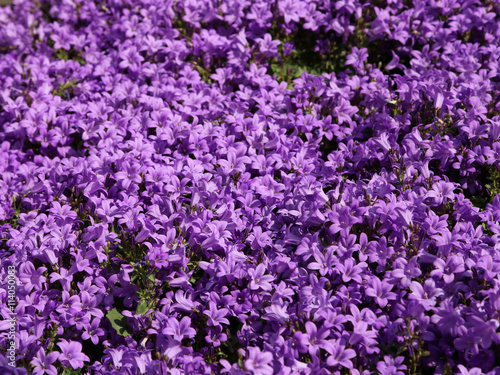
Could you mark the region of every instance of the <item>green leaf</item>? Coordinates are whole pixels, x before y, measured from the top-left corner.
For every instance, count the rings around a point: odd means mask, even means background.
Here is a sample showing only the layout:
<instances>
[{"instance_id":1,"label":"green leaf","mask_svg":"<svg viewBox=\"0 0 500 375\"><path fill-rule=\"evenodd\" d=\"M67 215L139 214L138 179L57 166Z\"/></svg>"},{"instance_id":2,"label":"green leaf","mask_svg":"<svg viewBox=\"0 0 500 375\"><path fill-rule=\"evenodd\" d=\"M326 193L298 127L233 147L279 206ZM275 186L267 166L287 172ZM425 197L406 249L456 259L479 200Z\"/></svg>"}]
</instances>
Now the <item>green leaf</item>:
<instances>
[{"instance_id":1,"label":"green leaf","mask_svg":"<svg viewBox=\"0 0 500 375\"><path fill-rule=\"evenodd\" d=\"M59 82L59 87L52 92L53 95L63 97L67 94L69 95L73 90L79 82L80 81L69 81L63 84Z\"/></svg>"},{"instance_id":2,"label":"green leaf","mask_svg":"<svg viewBox=\"0 0 500 375\"><path fill-rule=\"evenodd\" d=\"M155 275L154 273L150 273L147 275L147 279L153 283L155 282L156 278L155 279Z\"/></svg>"},{"instance_id":3,"label":"green leaf","mask_svg":"<svg viewBox=\"0 0 500 375\"><path fill-rule=\"evenodd\" d=\"M109 311L108 311L106 315L106 316L109 320L111 322L112 326L117 332L120 335L126 337L130 335L131 333L131 329L128 325L127 320L127 318L120 313L117 309L113 309Z\"/></svg>"},{"instance_id":4,"label":"green leaf","mask_svg":"<svg viewBox=\"0 0 500 375\"><path fill-rule=\"evenodd\" d=\"M0 0L0 7L5 7L9 5L13 4L13 0Z\"/></svg>"},{"instance_id":5,"label":"green leaf","mask_svg":"<svg viewBox=\"0 0 500 375\"><path fill-rule=\"evenodd\" d=\"M80 375L82 374L81 369L75 369L77 370L68 367L67 369L66 367L62 373L62 375Z\"/></svg>"},{"instance_id":6,"label":"green leaf","mask_svg":"<svg viewBox=\"0 0 500 375\"><path fill-rule=\"evenodd\" d=\"M149 307L147 301L143 299L142 298L140 302L138 305L136 312L138 314L144 315L149 309Z\"/></svg>"},{"instance_id":7,"label":"green leaf","mask_svg":"<svg viewBox=\"0 0 500 375\"><path fill-rule=\"evenodd\" d=\"M426 357L430 356L431 352L430 354L430 351L423 351L420 353L420 357Z\"/></svg>"}]
</instances>

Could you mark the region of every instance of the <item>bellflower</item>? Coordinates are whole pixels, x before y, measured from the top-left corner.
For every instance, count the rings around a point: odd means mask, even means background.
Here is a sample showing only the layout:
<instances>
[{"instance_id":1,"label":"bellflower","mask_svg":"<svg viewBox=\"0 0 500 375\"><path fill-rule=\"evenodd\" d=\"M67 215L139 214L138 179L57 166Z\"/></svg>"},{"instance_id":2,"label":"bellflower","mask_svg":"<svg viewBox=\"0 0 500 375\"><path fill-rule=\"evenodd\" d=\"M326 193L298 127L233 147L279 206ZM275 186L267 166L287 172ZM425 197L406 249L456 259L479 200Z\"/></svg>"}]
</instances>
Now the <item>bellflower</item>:
<instances>
[{"instance_id":1,"label":"bellflower","mask_svg":"<svg viewBox=\"0 0 500 375\"><path fill-rule=\"evenodd\" d=\"M59 356L59 361L65 365L70 366L74 369L82 368L85 361L89 361L89 357L82 353L82 347L81 343L73 341L68 341L64 339L60 339L60 342L57 344L61 350L61 354Z\"/></svg>"},{"instance_id":2,"label":"bellflower","mask_svg":"<svg viewBox=\"0 0 500 375\"><path fill-rule=\"evenodd\" d=\"M97 345L99 341L99 336L105 336L105 332L101 327L100 329L100 324L101 320L98 318L94 318L94 319L90 325L86 330L86 331L82 333L82 339L85 340L91 339L92 343L95 345Z\"/></svg>"},{"instance_id":3,"label":"bellflower","mask_svg":"<svg viewBox=\"0 0 500 375\"><path fill-rule=\"evenodd\" d=\"M251 290L257 290L260 288L264 290L268 290L272 289L270 282L274 280L274 277L270 275L264 275L266 270L264 264L259 264L255 269L251 268L247 271L252 278L249 286Z\"/></svg>"},{"instance_id":4,"label":"bellflower","mask_svg":"<svg viewBox=\"0 0 500 375\"><path fill-rule=\"evenodd\" d=\"M273 356L270 352L261 352L260 349L253 347L248 347L248 354L244 362L245 369L257 375L269 375L273 374L273 370L270 364L272 362Z\"/></svg>"},{"instance_id":5,"label":"bellflower","mask_svg":"<svg viewBox=\"0 0 500 375\"><path fill-rule=\"evenodd\" d=\"M58 358L60 352L52 352L46 355L44 350L40 349L37 353L36 357L32 359L32 363L35 367L33 374L40 375L46 374L51 375L57 375L57 370L53 364Z\"/></svg>"}]
</instances>

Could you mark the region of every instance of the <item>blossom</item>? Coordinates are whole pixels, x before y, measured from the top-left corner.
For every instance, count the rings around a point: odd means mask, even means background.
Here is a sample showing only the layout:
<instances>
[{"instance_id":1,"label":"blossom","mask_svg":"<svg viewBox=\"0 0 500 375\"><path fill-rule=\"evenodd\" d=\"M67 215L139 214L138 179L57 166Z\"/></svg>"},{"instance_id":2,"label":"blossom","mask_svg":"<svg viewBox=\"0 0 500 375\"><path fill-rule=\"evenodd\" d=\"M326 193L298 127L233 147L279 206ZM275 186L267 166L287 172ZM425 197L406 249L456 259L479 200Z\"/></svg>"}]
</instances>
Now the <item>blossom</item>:
<instances>
[{"instance_id":1,"label":"blossom","mask_svg":"<svg viewBox=\"0 0 500 375\"><path fill-rule=\"evenodd\" d=\"M467 369L464 365L460 364L457 366L460 371L459 375L479 375L483 374L483 373L480 368L476 367L469 369Z\"/></svg>"},{"instance_id":2,"label":"blossom","mask_svg":"<svg viewBox=\"0 0 500 375\"><path fill-rule=\"evenodd\" d=\"M23 283L24 289L28 292L34 289L40 289L45 281L46 279L42 274L48 269L45 267L39 267L37 270L31 262L27 262L22 265L21 271L19 275L19 280Z\"/></svg>"},{"instance_id":3,"label":"blossom","mask_svg":"<svg viewBox=\"0 0 500 375\"><path fill-rule=\"evenodd\" d=\"M209 306L209 310L204 310L204 314L208 316L208 320L207 323L212 326L217 326L221 324L221 323L228 324L229 324L229 322L225 316L227 316L229 312L229 310L225 308L219 309L217 307L215 303L210 301Z\"/></svg>"},{"instance_id":4,"label":"blossom","mask_svg":"<svg viewBox=\"0 0 500 375\"><path fill-rule=\"evenodd\" d=\"M328 346L325 339L329 336L330 332L329 328L321 327L319 330L314 322L306 322L305 327L307 334L308 340L309 352L312 356L316 356L318 354L319 348L324 346Z\"/></svg>"},{"instance_id":5,"label":"blossom","mask_svg":"<svg viewBox=\"0 0 500 375\"><path fill-rule=\"evenodd\" d=\"M343 346L338 340L330 340L324 349L331 355L327 359L327 364L331 366L335 366L339 365L346 368L351 369L353 366L352 362L350 359L356 356L354 349L346 349L344 344Z\"/></svg>"},{"instance_id":6,"label":"blossom","mask_svg":"<svg viewBox=\"0 0 500 375\"><path fill-rule=\"evenodd\" d=\"M307 353L308 349L308 342L309 336L300 331L296 331L298 332L295 332L291 340L291 347L296 350L300 353Z\"/></svg>"},{"instance_id":7,"label":"blossom","mask_svg":"<svg viewBox=\"0 0 500 375\"><path fill-rule=\"evenodd\" d=\"M100 318L94 318L92 322L88 328L82 334L82 339L85 340L91 339L94 345L97 345L99 341L99 336L105 336L106 332L101 328L100 327Z\"/></svg>"},{"instance_id":8,"label":"blossom","mask_svg":"<svg viewBox=\"0 0 500 375\"><path fill-rule=\"evenodd\" d=\"M44 349L39 349L36 355L33 359L31 363L35 366L33 374L40 375L46 374L51 375L57 375L57 370L53 364L57 360L59 356L59 352L54 351L46 355Z\"/></svg>"},{"instance_id":9,"label":"blossom","mask_svg":"<svg viewBox=\"0 0 500 375\"><path fill-rule=\"evenodd\" d=\"M436 268L436 270L431 272L431 276L443 277L443 280L448 284L453 282L456 273L461 273L465 271L465 266L461 257L456 255L452 255L447 258L445 263L444 259L439 258L435 260L434 265Z\"/></svg>"},{"instance_id":10,"label":"blossom","mask_svg":"<svg viewBox=\"0 0 500 375\"><path fill-rule=\"evenodd\" d=\"M261 53L266 54L270 57L278 57L278 46L282 43L278 40L273 40L271 35L268 33L266 33L263 38L257 38L256 41L260 43L260 44L259 48Z\"/></svg>"},{"instance_id":11,"label":"blossom","mask_svg":"<svg viewBox=\"0 0 500 375\"><path fill-rule=\"evenodd\" d=\"M436 287L435 282L431 279L427 279L423 285L415 281L411 282L410 287L412 293L409 297L409 299L414 300L425 310L431 310L435 306L437 301L437 297L441 296L443 293L442 289Z\"/></svg>"},{"instance_id":12,"label":"blossom","mask_svg":"<svg viewBox=\"0 0 500 375\"><path fill-rule=\"evenodd\" d=\"M273 374L273 369L270 364L273 359L273 355L268 352L261 352L260 348L252 347L248 347L248 354L244 362L245 369L251 372L256 375L269 375Z\"/></svg>"},{"instance_id":13,"label":"blossom","mask_svg":"<svg viewBox=\"0 0 500 375\"><path fill-rule=\"evenodd\" d=\"M393 286L388 283L384 280L380 281L379 277L372 277L371 281L373 285L365 290L365 295L375 298L380 307L384 307L388 304L388 300L392 300L396 299L396 294L391 291Z\"/></svg>"},{"instance_id":14,"label":"blossom","mask_svg":"<svg viewBox=\"0 0 500 375\"><path fill-rule=\"evenodd\" d=\"M260 288L264 290L268 290L272 289L270 282L274 281L274 277L270 275L264 275L266 269L264 264L259 264L255 269L251 268L248 270L248 274L252 277L249 286L251 290L257 290Z\"/></svg>"},{"instance_id":15,"label":"blossom","mask_svg":"<svg viewBox=\"0 0 500 375\"><path fill-rule=\"evenodd\" d=\"M215 326L217 327L206 328L207 336L205 336L205 340L209 343L213 345L215 347L219 347L221 344L221 342L227 341L227 335L224 333L222 333L222 327L220 326Z\"/></svg>"},{"instance_id":16,"label":"blossom","mask_svg":"<svg viewBox=\"0 0 500 375\"><path fill-rule=\"evenodd\" d=\"M388 356L384 356L384 361L379 361L377 364L377 369L381 374L386 375L392 374L390 375L403 375L404 372L398 370L406 370L407 366L403 364L404 357L399 357L393 358L387 355Z\"/></svg>"},{"instance_id":17,"label":"blossom","mask_svg":"<svg viewBox=\"0 0 500 375\"><path fill-rule=\"evenodd\" d=\"M363 68L363 64L367 59L368 58L367 49L365 48L358 49L358 47L353 47L352 51L351 52L347 57L345 64L348 65L352 65L357 71L362 69Z\"/></svg>"},{"instance_id":18,"label":"blossom","mask_svg":"<svg viewBox=\"0 0 500 375\"><path fill-rule=\"evenodd\" d=\"M185 337L192 338L196 335L196 331L191 327L191 319L186 316L179 321L178 319L174 318L168 320L167 325L161 332L166 335L171 335L177 340L182 341Z\"/></svg>"},{"instance_id":19,"label":"blossom","mask_svg":"<svg viewBox=\"0 0 500 375\"><path fill-rule=\"evenodd\" d=\"M61 338L57 345L58 345L61 350L61 354L59 356L59 361L65 365L70 366L74 369L82 368L85 362L90 360L88 356L82 353L82 344L78 342L74 341L69 341Z\"/></svg>"},{"instance_id":20,"label":"blossom","mask_svg":"<svg viewBox=\"0 0 500 375\"><path fill-rule=\"evenodd\" d=\"M455 187L452 183L449 183L444 181L440 181L433 184L432 190L429 191L427 195L428 197L433 198L436 205L439 205L443 203L448 199L453 199L454 195L453 196L453 191Z\"/></svg>"},{"instance_id":21,"label":"blossom","mask_svg":"<svg viewBox=\"0 0 500 375\"><path fill-rule=\"evenodd\" d=\"M136 69L141 62L145 60L144 59L138 52L136 46L131 46L133 47L128 48L121 52L119 56L120 56L121 62L119 63L119 67L123 69L129 68L133 68Z\"/></svg>"}]
</instances>

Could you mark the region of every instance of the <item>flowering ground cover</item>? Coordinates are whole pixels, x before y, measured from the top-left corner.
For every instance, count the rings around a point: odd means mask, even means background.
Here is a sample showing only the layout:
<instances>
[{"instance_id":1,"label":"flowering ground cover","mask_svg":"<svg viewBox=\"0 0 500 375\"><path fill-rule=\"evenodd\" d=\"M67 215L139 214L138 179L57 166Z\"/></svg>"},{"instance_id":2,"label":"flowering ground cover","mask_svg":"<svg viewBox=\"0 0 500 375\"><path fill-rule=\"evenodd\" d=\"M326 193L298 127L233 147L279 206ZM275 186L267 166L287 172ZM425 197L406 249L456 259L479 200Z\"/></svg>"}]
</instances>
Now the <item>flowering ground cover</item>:
<instances>
[{"instance_id":1,"label":"flowering ground cover","mask_svg":"<svg viewBox=\"0 0 500 375\"><path fill-rule=\"evenodd\" d=\"M0 0L0 316L0 373L5 374L256 374L500 375L500 1L496 0L251 0Z\"/></svg>"}]
</instances>

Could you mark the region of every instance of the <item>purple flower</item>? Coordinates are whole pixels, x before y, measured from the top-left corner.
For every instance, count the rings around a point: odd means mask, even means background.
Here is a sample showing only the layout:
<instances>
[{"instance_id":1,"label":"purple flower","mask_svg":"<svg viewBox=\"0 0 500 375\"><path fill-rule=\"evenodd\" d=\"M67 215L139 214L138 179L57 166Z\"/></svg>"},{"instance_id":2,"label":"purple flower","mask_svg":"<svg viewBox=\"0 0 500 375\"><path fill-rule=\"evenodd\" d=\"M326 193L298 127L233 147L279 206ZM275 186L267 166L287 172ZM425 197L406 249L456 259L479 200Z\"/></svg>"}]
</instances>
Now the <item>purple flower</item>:
<instances>
[{"instance_id":1,"label":"purple flower","mask_svg":"<svg viewBox=\"0 0 500 375\"><path fill-rule=\"evenodd\" d=\"M493 342L500 344L500 334L496 332L500 326L500 322L496 319L492 319L485 321L478 316L473 315L469 317L468 321L472 324L473 328L471 334L480 339L481 346L485 349L489 349Z\"/></svg>"},{"instance_id":2,"label":"purple flower","mask_svg":"<svg viewBox=\"0 0 500 375\"><path fill-rule=\"evenodd\" d=\"M367 48L364 48L358 49L358 47L353 47L351 52L347 57L345 64L346 65L352 65L356 71L361 71L363 68L364 63L367 59L368 57Z\"/></svg>"},{"instance_id":3,"label":"purple flower","mask_svg":"<svg viewBox=\"0 0 500 375\"><path fill-rule=\"evenodd\" d=\"M20 269L19 276L19 280L24 286L24 290L29 293L32 289L39 290L41 289L43 284L45 283L46 279L42 274L48 269L45 267L38 267L36 270L32 263L28 261L28 262L22 264Z\"/></svg>"},{"instance_id":4,"label":"purple flower","mask_svg":"<svg viewBox=\"0 0 500 375\"><path fill-rule=\"evenodd\" d=\"M344 205L339 212L332 211L328 216L328 217L332 224L329 228L329 233L334 234L340 231L342 236L347 236L352 225L357 223L362 222L362 219L354 217L355 216L351 215L350 208Z\"/></svg>"},{"instance_id":5,"label":"purple flower","mask_svg":"<svg viewBox=\"0 0 500 375\"><path fill-rule=\"evenodd\" d=\"M165 335L171 335L175 340L182 341L185 337L192 338L196 335L196 331L191 327L191 319L185 315L180 321L176 318L172 318L168 319L166 327L161 331Z\"/></svg>"},{"instance_id":6,"label":"purple flower","mask_svg":"<svg viewBox=\"0 0 500 375\"><path fill-rule=\"evenodd\" d=\"M121 60L122 61L118 64L120 68L124 69L128 68L137 69L139 65L144 59L138 52L136 47L132 45L132 47L126 49L122 52L121 52L119 56Z\"/></svg>"},{"instance_id":7,"label":"purple flower","mask_svg":"<svg viewBox=\"0 0 500 375\"><path fill-rule=\"evenodd\" d=\"M205 340L209 343L211 344L215 347L219 347L221 344L221 342L227 341L227 335L224 333L222 333L222 327L220 326L216 326L214 327L206 328L207 336L205 336Z\"/></svg>"},{"instance_id":8,"label":"purple flower","mask_svg":"<svg viewBox=\"0 0 500 375\"><path fill-rule=\"evenodd\" d=\"M442 289L436 287L435 282L431 279L427 279L423 285L416 281L411 282L410 287L412 294L410 294L409 299L416 301L425 311L430 310L436 305L437 301L437 297L441 296L443 293Z\"/></svg>"},{"instance_id":9,"label":"purple flower","mask_svg":"<svg viewBox=\"0 0 500 375\"><path fill-rule=\"evenodd\" d=\"M177 292L176 290L175 297L176 303L172 304L172 309L175 309L187 312L193 311L196 307L197 303L193 302L190 296L186 297L187 293L185 294L182 290L178 290Z\"/></svg>"},{"instance_id":10,"label":"purple flower","mask_svg":"<svg viewBox=\"0 0 500 375\"><path fill-rule=\"evenodd\" d=\"M284 53L283 51L284 56L288 56L292 53L295 48L294 43L292 42L285 42L284 47Z\"/></svg>"},{"instance_id":11,"label":"purple flower","mask_svg":"<svg viewBox=\"0 0 500 375\"><path fill-rule=\"evenodd\" d=\"M365 291L365 295L372 297L374 297L379 306L383 308L388 304L388 300L392 300L396 299L396 294L391 291L394 286L384 280L380 281L379 277L373 276L371 279L371 287L368 287Z\"/></svg>"},{"instance_id":12,"label":"purple flower","mask_svg":"<svg viewBox=\"0 0 500 375\"><path fill-rule=\"evenodd\" d=\"M209 305L209 310L204 310L204 314L208 316L208 322L207 320L208 325L213 326L217 326L223 323L224 324L229 324L229 320L224 317L229 314L229 310L225 308L218 309L216 304L214 302L210 302Z\"/></svg>"},{"instance_id":13,"label":"purple flower","mask_svg":"<svg viewBox=\"0 0 500 375\"><path fill-rule=\"evenodd\" d=\"M475 266L479 269L485 280L490 281L494 279L500 272L500 262L496 261L488 254L483 254Z\"/></svg>"},{"instance_id":14,"label":"purple flower","mask_svg":"<svg viewBox=\"0 0 500 375\"><path fill-rule=\"evenodd\" d=\"M436 246L440 247L440 252L443 254L448 255L452 247L459 245L459 241L460 237L454 232L451 232L447 229L443 229L440 234L434 235L430 237L435 240Z\"/></svg>"},{"instance_id":15,"label":"purple flower","mask_svg":"<svg viewBox=\"0 0 500 375\"><path fill-rule=\"evenodd\" d=\"M176 340L169 336L167 336L165 341L164 336L159 338L159 340L157 344L161 349L162 350L162 354L168 358L168 359L175 360L182 352L183 351L181 342Z\"/></svg>"},{"instance_id":16,"label":"purple flower","mask_svg":"<svg viewBox=\"0 0 500 375\"><path fill-rule=\"evenodd\" d=\"M465 266L462 257L457 255L451 255L445 261L440 258L436 259L433 264L437 268L429 274L431 276L435 276L438 280L442 277L445 283L448 284L452 283L454 281L456 273L461 273L465 271Z\"/></svg>"},{"instance_id":17,"label":"purple flower","mask_svg":"<svg viewBox=\"0 0 500 375\"><path fill-rule=\"evenodd\" d=\"M403 364L404 357L399 357L393 358L387 355L388 356L384 356L384 361L379 361L377 364L377 369L381 375L404 375L404 372L398 370L406 370L407 366Z\"/></svg>"},{"instance_id":18,"label":"purple flower","mask_svg":"<svg viewBox=\"0 0 500 375\"><path fill-rule=\"evenodd\" d=\"M284 324L288 321L290 316L287 310L287 306L281 301L277 301L271 305L265 308L265 314L261 317L266 320L275 321Z\"/></svg>"},{"instance_id":19,"label":"purple flower","mask_svg":"<svg viewBox=\"0 0 500 375\"><path fill-rule=\"evenodd\" d=\"M119 369L122 365L123 356L124 352L124 348L123 347L119 347L115 349L113 348L109 348L104 351L109 358L110 356L114 367ZM107 358L107 362L108 361L110 360Z\"/></svg>"},{"instance_id":20,"label":"purple flower","mask_svg":"<svg viewBox=\"0 0 500 375\"><path fill-rule=\"evenodd\" d=\"M404 258L400 257L395 260L393 264L394 269L391 273L391 277L398 280L402 287L408 288L410 284L412 279L417 277L421 275L422 273L419 267L417 256L412 258L408 261Z\"/></svg>"},{"instance_id":21,"label":"purple flower","mask_svg":"<svg viewBox=\"0 0 500 375\"><path fill-rule=\"evenodd\" d=\"M274 277L270 275L264 275L266 268L264 264L259 264L255 269L251 267L248 271L249 276L250 274L251 280L249 286L251 290L255 290L262 289L266 291L273 289L271 283L274 279Z\"/></svg>"},{"instance_id":22,"label":"purple flower","mask_svg":"<svg viewBox=\"0 0 500 375\"><path fill-rule=\"evenodd\" d=\"M60 268L59 273L55 272L54 272L50 274L50 282L55 284L56 280L60 282L62 286L64 291L68 292L70 288L71 282L73 279L73 275L69 273L69 271L65 268Z\"/></svg>"},{"instance_id":23,"label":"purple flower","mask_svg":"<svg viewBox=\"0 0 500 375\"><path fill-rule=\"evenodd\" d=\"M448 215L445 215L439 216L434 213L434 211L430 210L428 214L428 216L425 220L426 227L428 228L427 230L428 234L433 235L439 234L442 230L448 227L447 218L448 220Z\"/></svg>"},{"instance_id":24,"label":"purple flower","mask_svg":"<svg viewBox=\"0 0 500 375\"><path fill-rule=\"evenodd\" d=\"M341 272L342 276L342 280L347 283L353 280L358 283L362 283L361 275L364 269L366 269L367 265L365 262L359 262L356 264L352 258L347 258L343 264L339 263L335 267Z\"/></svg>"},{"instance_id":25,"label":"purple flower","mask_svg":"<svg viewBox=\"0 0 500 375\"><path fill-rule=\"evenodd\" d=\"M139 166L136 164L130 164L129 162L125 161L122 166L125 171L116 172L115 177L120 184L123 189L127 190L132 184L137 183L135 184L141 183L142 179L139 173Z\"/></svg>"},{"instance_id":26,"label":"purple flower","mask_svg":"<svg viewBox=\"0 0 500 375\"><path fill-rule=\"evenodd\" d=\"M483 375L483 373L481 369L477 367L472 368L468 369L463 365L462 364L458 364L457 367L460 371L461 372L456 374L459 375Z\"/></svg>"},{"instance_id":27,"label":"purple flower","mask_svg":"<svg viewBox=\"0 0 500 375\"><path fill-rule=\"evenodd\" d=\"M61 350L61 354L59 356L59 361L66 366L70 366L74 369L82 368L84 366L84 362L90 361L89 357L82 352L82 344L78 342L72 341L68 341L64 339L60 339L59 343L57 344Z\"/></svg>"},{"instance_id":28,"label":"purple flower","mask_svg":"<svg viewBox=\"0 0 500 375\"><path fill-rule=\"evenodd\" d=\"M243 289L245 290L231 292L235 299L235 304L233 308L234 312L237 314L246 313L250 311L252 307L252 303L250 299L250 291L247 289Z\"/></svg>"},{"instance_id":29,"label":"purple flower","mask_svg":"<svg viewBox=\"0 0 500 375\"><path fill-rule=\"evenodd\" d=\"M62 294L62 299L61 304L57 307L57 311L62 313L63 312L67 312L71 314L75 314L81 311L82 305L80 301L80 298L76 295L70 296L69 292L63 291Z\"/></svg>"},{"instance_id":30,"label":"purple flower","mask_svg":"<svg viewBox=\"0 0 500 375\"><path fill-rule=\"evenodd\" d=\"M319 270L320 276L324 276L331 273L337 260L334 251L334 247L328 247L322 253L317 249L313 249L313 255L316 261L308 264L308 269L315 270Z\"/></svg>"},{"instance_id":31,"label":"purple flower","mask_svg":"<svg viewBox=\"0 0 500 375\"><path fill-rule=\"evenodd\" d=\"M353 368L353 364L350 359L355 357L357 355L353 349L346 349L344 344L343 346L339 340L329 340L324 348L330 355L326 361L329 366L337 366L339 365L346 368L351 369Z\"/></svg>"},{"instance_id":32,"label":"purple flower","mask_svg":"<svg viewBox=\"0 0 500 375\"><path fill-rule=\"evenodd\" d=\"M307 0L147 1L141 4L119 1L17 1L0 7L0 185L1 333L0 373L27 372L9 365L6 355L39 374L85 369L87 373L258 374L326 374L348 372L354 375L409 373L400 357L387 354L426 349L431 353L417 365L445 372L444 364L451 363L453 372L494 373L500 305L500 193L497 197L500 160L500 24L497 1L409 1ZM240 348L229 361L211 361L236 347ZM87 352L102 344L105 352Z\"/></svg>"},{"instance_id":33,"label":"purple flower","mask_svg":"<svg viewBox=\"0 0 500 375\"><path fill-rule=\"evenodd\" d=\"M292 337L290 345L292 349L296 350L300 353L307 353L308 351L309 336L308 335L303 333L304 332L296 331Z\"/></svg>"},{"instance_id":34,"label":"purple flower","mask_svg":"<svg viewBox=\"0 0 500 375\"><path fill-rule=\"evenodd\" d=\"M270 57L274 57L278 58L279 57L278 50L278 46L282 43L278 40L273 40L271 35L268 33L266 33L263 38L257 38L256 40L259 44L259 48L261 53L266 55Z\"/></svg>"},{"instance_id":35,"label":"purple flower","mask_svg":"<svg viewBox=\"0 0 500 375\"><path fill-rule=\"evenodd\" d=\"M51 365L59 358L59 352L52 352L46 355L44 350L41 347L31 362L31 364L35 366L33 373L35 375L41 375L45 374L50 375L57 375L57 371L54 365Z\"/></svg>"},{"instance_id":36,"label":"purple flower","mask_svg":"<svg viewBox=\"0 0 500 375\"><path fill-rule=\"evenodd\" d=\"M325 327L321 327L318 329L315 323L309 321L305 323L305 328L307 333L309 348L309 353L313 356L317 355L320 347L327 345L325 339L330 335L330 329Z\"/></svg>"},{"instance_id":37,"label":"purple flower","mask_svg":"<svg viewBox=\"0 0 500 375\"><path fill-rule=\"evenodd\" d=\"M432 189L427 193L427 197L434 199L434 204L439 205L443 204L448 199L453 200L454 196L453 192L455 188L454 184L443 181L439 181L434 183Z\"/></svg>"},{"instance_id":38,"label":"purple flower","mask_svg":"<svg viewBox=\"0 0 500 375\"><path fill-rule=\"evenodd\" d=\"M273 355L268 352L261 352L260 348L253 347L249 347L247 356L244 362L245 369L255 375L271 375L274 373L273 369L270 364L273 359Z\"/></svg>"},{"instance_id":39,"label":"purple flower","mask_svg":"<svg viewBox=\"0 0 500 375\"><path fill-rule=\"evenodd\" d=\"M100 318L94 318L94 319L90 325L82 334L82 339L85 340L91 339L92 343L95 345L97 345L99 341L99 337L104 335L105 337L106 333L102 328L98 328L100 327L100 322L101 322Z\"/></svg>"},{"instance_id":40,"label":"purple flower","mask_svg":"<svg viewBox=\"0 0 500 375\"><path fill-rule=\"evenodd\" d=\"M288 24L292 22L292 21L297 22L299 22L299 13L300 15L299 5L291 0L280 0L279 2L278 0L278 5L280 13L284 18L286 24Z\"/></svg>"},{"instance_id":41,"label":"purple flower","mask_svg":"<svg viewBox=\"0 0 500 375\"><path fill-rule=\"evenodd\" d=\"M249 236L249 241L253 241L251 243L251 248L255 250L256 249L263 248L267 246L272 244L272 241L268 233L269 232L263 232L261 227L256 225L253 229L253 233Z\"/></svg>"}]
</instances>

